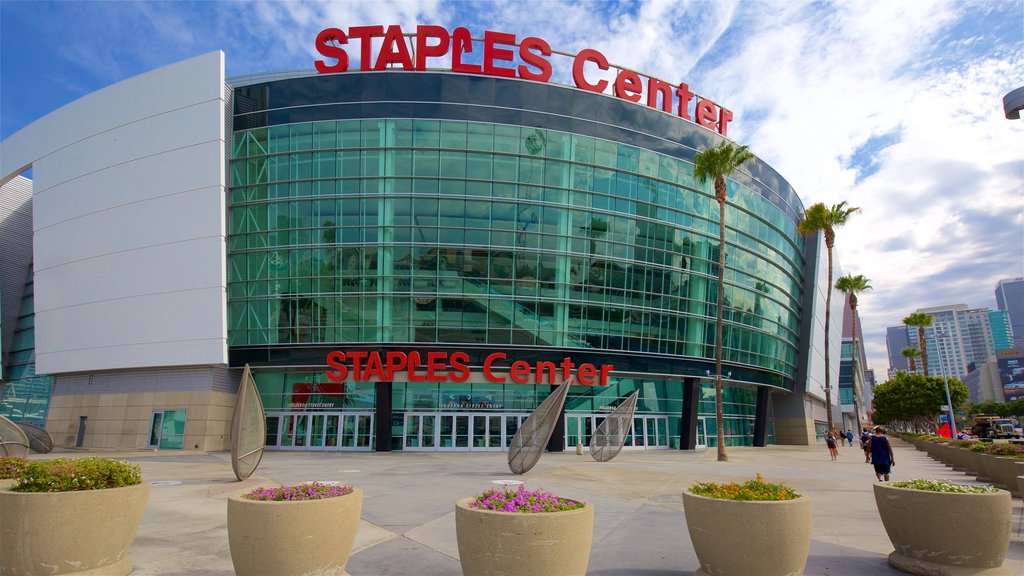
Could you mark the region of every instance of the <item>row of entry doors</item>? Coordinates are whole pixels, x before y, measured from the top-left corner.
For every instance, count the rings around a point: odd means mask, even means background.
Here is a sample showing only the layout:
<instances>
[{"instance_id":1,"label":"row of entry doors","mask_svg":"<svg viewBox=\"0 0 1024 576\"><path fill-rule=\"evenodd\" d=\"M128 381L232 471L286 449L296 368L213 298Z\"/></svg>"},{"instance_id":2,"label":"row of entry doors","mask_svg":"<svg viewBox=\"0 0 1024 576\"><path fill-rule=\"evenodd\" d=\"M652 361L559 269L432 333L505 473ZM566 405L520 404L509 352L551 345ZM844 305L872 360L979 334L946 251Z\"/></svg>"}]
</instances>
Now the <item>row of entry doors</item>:
<instances>
[{"instance_id":1,"label":"row of entry doors","mask_svg":"<svg viewBox=\"0 0 1024 576\"><path fill-rule=\"evenodd\" d=\"M507 450L516 432L529 415L528 413L443 413L406 413L402 421L402 449L412 451L500 451ZM267 415L267 446L282 449L332 450L372 450L374 446L374 413L279 413ZM668 417L664 416L642 415L634 417L633 426L626 440L624 448L656 449L669 447ZM565 449L573 449L580 440L586 446L594 432L606 418L605 414L569 414L565 416ZM698 445L706 444L702 418L698 426Z\"/></svg>"},{"instance_id":2,"label":"row of entry doors","mask_svg":"<svg viewBox=\"0 0 1024 576\"><path fill-rule=\"evenodd\" d=\"M343 413L290 413L268 414L266 418L266 445L284 449L351 450L373 450L373 412L359 413L347 412Z\"/></svg>"}]
</instances>

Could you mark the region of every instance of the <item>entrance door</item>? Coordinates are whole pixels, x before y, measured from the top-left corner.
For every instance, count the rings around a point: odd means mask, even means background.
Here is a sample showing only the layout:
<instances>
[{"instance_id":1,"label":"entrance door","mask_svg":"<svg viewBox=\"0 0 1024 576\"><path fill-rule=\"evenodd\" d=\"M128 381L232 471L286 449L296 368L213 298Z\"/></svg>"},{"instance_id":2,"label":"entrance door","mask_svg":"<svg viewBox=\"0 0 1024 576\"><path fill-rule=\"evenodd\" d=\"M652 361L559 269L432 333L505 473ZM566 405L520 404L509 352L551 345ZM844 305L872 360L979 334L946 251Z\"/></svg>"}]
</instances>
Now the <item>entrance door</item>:
<instances>
[{"instance_id":1,"label":"entrance door","mask_svg":"<svg viewBox=\"0 0 1024 576\"><path fill-rule=\"evenodd\" d=\"M148 447L164 449L182 449L187 415L187 410L164 410L152 412L151 429Z\"/></svg>"},{"instance_id":2,"label":"entrance door","mask_svg":"<svg viewBox=\"0 0 1024 576\"><path fill-rule=\"evenodd\" d=\"M372 429L373 413L276 413L267 415L266 422L267 429L266 446L284 449L327 450L370 450L373 443Z\"/></svg>"},{"instance_id":3,"label":"entrance door","mask_svg":"<svg viewBox=\"0 0 1024 576\"><path fill-rule=\"evenodd\" d=\"M506 449L522 422L529 415L515 414L471 413L410 413L405 414L403 421L403 449L412 451L423 450L456 451L500 451Z\"/></svg>"},{"instance_id":4,"label":"entrance door","mask_svg":"<svg viewBox=\"0 0 1024 576\"><path fill-rule=\"evenodd\" d=\"M503 441L502 434L504 428L503 421L505 417L498 414L471 414L472 424L471 450L477 450L498 451L502 450L504 445Z\"/></svg>"},{"instance_id":5,"label":"entrance door","mask_svg":"<svg viewBox=\"0 0 1024 576\"><path fill-rule=\"evenodd\" d=\"M635 448L658 449L668 447L668 418L664 416L641 415L634 418L623 445L624 448ZM572 449L579 440L587 447L593 435L606 418L604 413L598 414L566 414L565 420L566 426L566 449Z\"/></svg>"},{"instance_id":6,"label":"entrance door","mask_svg":"<svg viewBox=\"0 0 1024 576\"><path fill-rule=\"evenodd\" d=\"M373 415L368 413L344 413L340 415L340 424L339 447L343 450L370 450L372 446Z\"/></svg>"},{"instance_id":7,"label":"entrance door","mask_svg":"<svg viewBox=\"0 0 1024 576\"><path fill-rule=\"evenodd\" d=\"M696 443L696 449L706 449L708 446L707 440L706 419L705 417L698 417L696 429L697 436Z\"/></svg>"}]
</instances>

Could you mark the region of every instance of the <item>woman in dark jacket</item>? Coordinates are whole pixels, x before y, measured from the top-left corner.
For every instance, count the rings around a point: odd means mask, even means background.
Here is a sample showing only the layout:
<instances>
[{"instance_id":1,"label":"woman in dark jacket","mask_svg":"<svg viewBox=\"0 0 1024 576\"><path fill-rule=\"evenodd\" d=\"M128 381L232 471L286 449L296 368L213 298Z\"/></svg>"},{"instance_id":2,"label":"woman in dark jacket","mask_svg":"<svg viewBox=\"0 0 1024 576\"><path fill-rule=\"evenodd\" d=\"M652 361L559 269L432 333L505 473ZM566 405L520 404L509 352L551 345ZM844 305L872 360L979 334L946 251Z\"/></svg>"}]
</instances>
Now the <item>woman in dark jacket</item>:
<instances>
[{"instance_id":1,"label":"woman in dark jacket","mask_svg":"<svg viewBox=\"0 0 1024 576\"><path fill-rule=\"evenodd\" d=\"M868 451L871 456L871 461L874 467L878 481L888 481L892 466L895 462L891 444L885 434L884 428L880 426L876 426L874 430L874 434L868 442Z\"/></svg>"}]
</instances>

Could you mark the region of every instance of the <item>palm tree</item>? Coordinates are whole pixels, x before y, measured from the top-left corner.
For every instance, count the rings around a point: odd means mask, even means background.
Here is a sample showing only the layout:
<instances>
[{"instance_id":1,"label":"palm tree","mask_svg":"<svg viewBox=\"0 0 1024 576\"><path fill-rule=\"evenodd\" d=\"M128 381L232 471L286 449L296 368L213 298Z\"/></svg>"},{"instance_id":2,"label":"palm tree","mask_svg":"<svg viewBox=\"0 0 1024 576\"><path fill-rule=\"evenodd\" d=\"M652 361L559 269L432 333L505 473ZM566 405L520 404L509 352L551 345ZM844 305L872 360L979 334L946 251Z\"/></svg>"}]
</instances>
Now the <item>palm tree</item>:
<instances>
[{"instance_id":1,"label":"palm tree","mask_svg":"<svg viewBox=\"0 0 1024 576\"><path fill-rule=\"evenodd\" d=\"M908 326L913 326L917 328L918 336L918 341L921 359L921 363L924 376L929 376L928 370L927 355L925 335L925 328L931 326L933 322L933 316L920 312L916 312L904 318L903 323Z\"/></svg>"},{"instance_id":2,"label":"palm tree","mask_svg":"<svg viewBox=\"0 0 1024 576\"><path fill-rule=\"evenodd\" d=\"M920 352L917 348L911 347L906 347L901 350L901 355L908 359L909 369L910 373L916 372L916 359L920 357Z\"/></svg>"},{"instance_id":3,"label":"palm tree","mask_svg":"<svg viewBox=\"0 0 1024 576\"><path fill-rule=\"evenodd\" d=\"M845 225L852 214L861 209L853 207L847 207L847 203L844 201L829 208L822 203L817 203L805 210L804 219L797 225L798 232L804 235L815 235L819 232L823 232L827 251L827 262L828 266L824 331L824 344L825 394L828 430L833 430L833 420L831 398L830 371L830 311L833 282L833 249L835 237L835 228Z\"/></svg>"},{"instance_id":4,"label":"palm tree","mask_svg":"<svg viewBox=\"0 0 1024 576\"><path fill-rule=\"evenodd\" d=\"M857 294L872 289L868 279L862 275L847 275L837 279L835 285L836 290L848 295L850 308L852 313L852 338L853 344L852 356L855 362L859 361L859 356L856 352L857 332L857 313L856 313L858 302Z\"/></svg>"},{"instance_id":5,"label":"palm tree","mask_svg":"<svg viewBox=\"0 0 1024 576\"><path fill-rule=\"evenodd\" d=\"M723 414L722 385L722 351L724 275L725 263L725 208L727 196L726 177L730 175L742 164L754 158L746 145L738 147L726 140L716 146L704 149L695 156L693 176L699 183L704 184L709 180L713 180L716 199L719 205L719 247L716 319L716 373L715 377L716 403L717 456L718 461L729 461L725 449Z\"/></svg>"}]
</instances>

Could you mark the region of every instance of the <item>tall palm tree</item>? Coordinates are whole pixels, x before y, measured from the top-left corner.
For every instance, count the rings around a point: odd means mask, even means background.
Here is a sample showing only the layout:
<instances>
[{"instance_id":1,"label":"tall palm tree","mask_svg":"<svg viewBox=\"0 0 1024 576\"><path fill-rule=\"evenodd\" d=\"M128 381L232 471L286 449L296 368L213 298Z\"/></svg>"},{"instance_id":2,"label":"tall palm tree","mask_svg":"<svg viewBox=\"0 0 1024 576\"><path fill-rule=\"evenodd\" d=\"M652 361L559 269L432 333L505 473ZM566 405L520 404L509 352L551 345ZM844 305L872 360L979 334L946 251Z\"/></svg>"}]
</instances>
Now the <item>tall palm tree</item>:
<instances>
[{"instance_id":1,"label":"tall palm tree","mask_svg":"<svg viewBox=\"0 0 1024 576\"><path fill-rule=\"evenodd\" d=\"M852 339L854 344L852 352L855 363L859 360L859 356L856 352L857 332L857 311L858 301L857 294L861 293L872 288L868 279L862 275L847 275L837 279L835 283L835 288L848 296L850 308L852 313Z\"/></svg>"},{"instance_id":2,"label":"tall palm tree","mask_svg":"<svg viewBox=\"0 0 1024 576\"><path fill-rule=\"evenodd\" d=\"M854 207L847 207L847 202L843 201L828 208L824 203L817 203L805 210L804 217L798 225L798 232L804 235L816 235L821 231L824 235L825 243L827 250L827 262L828 266L824 331L824 342L825 394L828 430L833 430L833 419L831 399L830 360L830 311L833 282L833 251L835 236L835 229L846 224L851 215L861 209Z\"/></svg>"},{"instance_id":3,"label":"tall palm tree","mask_svg":"<svg viewBox=\"0 0 1024 576\"><path fill-rule=\"evenodd\" d=\"M912 373L916 372L916 359L920 357L920 352L917 348L911 347L904 347L901 351L901 355L907 358L909 366L909 371Z\"/></svg>"},{"instance_id":4,"label":"tall palm tree","mask_svg":"<svg viewBox=\"0 0 1024 576\"><path fill-rule=\"evenodd\" d=\"M719 205L719 259L717 288L716 327L716 373L715 377L716 403L717 456L718 461L729 461L725 448L723 414L722 383L722 352L724 275L725 263L725 208L727 197L726 177L730 175L742 164L754 158L746 145L738 147L731 142L723 141L717 146L704 149L695 156L693 176L699 183L704 184L709 180L713 180L716 199Z\"/></svg>"},{"instance_id":5,"label":"tall palm tree","mask_svg":"<svg viewBox=\"0 0 1024 576\"><path fill-rule=\"evenodd\" d=\"M933 322L933 318L931 315L919 312L914 312L903 319L903 323L908 326L913 326L917 328L918 336L918 341L921 359L921 363L924 376L929 376L928 370L927 355L925 335L925 328L931 326Z\"/></svg>"}]
</instances>

